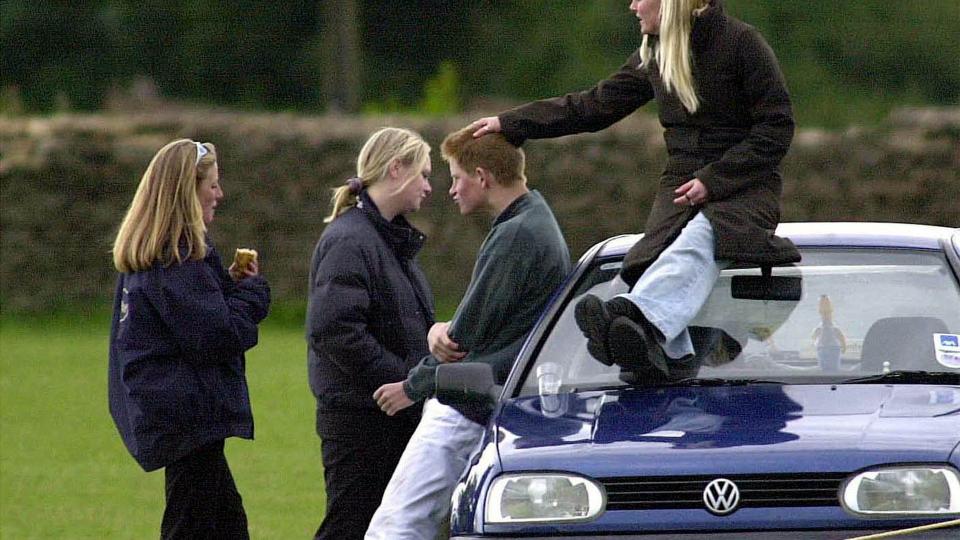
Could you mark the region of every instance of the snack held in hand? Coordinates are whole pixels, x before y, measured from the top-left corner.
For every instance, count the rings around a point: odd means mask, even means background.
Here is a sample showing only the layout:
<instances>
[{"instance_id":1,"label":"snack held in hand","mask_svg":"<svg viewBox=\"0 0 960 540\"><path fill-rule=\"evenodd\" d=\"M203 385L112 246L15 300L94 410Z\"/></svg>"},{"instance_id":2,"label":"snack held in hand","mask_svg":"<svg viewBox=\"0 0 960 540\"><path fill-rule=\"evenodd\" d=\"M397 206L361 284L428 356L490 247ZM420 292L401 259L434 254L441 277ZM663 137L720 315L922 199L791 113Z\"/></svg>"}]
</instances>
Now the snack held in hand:
<instances>
[{"instance_id":1,"label":"snack held in hand","mask_svg":"<svg viewBox=\"0 0 960 540\"><path fill-rule=\"evenodd\" d=\"M252 249L238 248L235 253L234 264L235 262L237 270L242 270L248 268L251 262L257 261L258 254L257 251Z\"/></svg>"}]
</instances>

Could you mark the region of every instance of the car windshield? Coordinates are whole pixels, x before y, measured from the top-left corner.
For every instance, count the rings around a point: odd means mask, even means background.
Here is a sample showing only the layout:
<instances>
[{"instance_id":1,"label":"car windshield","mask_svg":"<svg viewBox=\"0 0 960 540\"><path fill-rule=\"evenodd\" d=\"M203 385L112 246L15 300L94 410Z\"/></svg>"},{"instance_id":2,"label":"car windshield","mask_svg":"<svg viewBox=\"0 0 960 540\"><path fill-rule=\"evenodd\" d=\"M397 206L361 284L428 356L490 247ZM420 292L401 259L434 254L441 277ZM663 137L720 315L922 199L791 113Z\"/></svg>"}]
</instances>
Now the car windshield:
<instances>
[{"instance_id":1,"label":"car windshield","mask_svg":"<svg viewBox=\"0 0 960 540\"><path fill-rule=\"evenodd\" d=\"M804 249L801 264L772 268L772 277L799 279L802 289L799 300L734 298L734 276L762 276L759 268L731 268L722 272L706 304L690 327L697 349L697 368L686 375L698 378L700 384L733 384L754 381L793 383L830 383L901 372L960 372L960 349L955 342L960 331L960 288L944 256L940 252L899 249ZM607 300L628 290L618 274L622 263L615 258L596 261L583 275L534 351L535 360L525 372L520 391L524 395L536 394L542 385L542 375L549 372L552 384L566 391L610 388L644 383L616 366L605 366L587 352L586 341L576 325L573 314L576 303L588 292Z\"/></svg>"}]
</instances>

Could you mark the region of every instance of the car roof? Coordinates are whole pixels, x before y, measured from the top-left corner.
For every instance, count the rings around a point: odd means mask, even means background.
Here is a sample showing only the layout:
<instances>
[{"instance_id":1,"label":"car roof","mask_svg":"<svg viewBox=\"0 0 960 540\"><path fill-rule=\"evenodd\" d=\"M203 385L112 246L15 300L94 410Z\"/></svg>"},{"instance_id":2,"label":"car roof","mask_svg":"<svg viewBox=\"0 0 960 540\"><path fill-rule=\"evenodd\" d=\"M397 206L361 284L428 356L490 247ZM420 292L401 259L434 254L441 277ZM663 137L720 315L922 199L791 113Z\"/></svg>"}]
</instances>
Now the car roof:
<instances>
[{"instance_id":1,"label":"car roof","mask_svg":"<svg viewBox=\"0 0 960 540\"><path fill-rule=\"evenodd\" d=\"M960 229L937 226L897 223L861 222L794 222L780 224L777 229L777 235L791 239L797 246L806 247L830 246L835 247L874 247L928 249L941 249L940 241L948 238L953 234L960 234ZM602 257L623 255L642 235L637 233L613 237L606 241L597 255Z\"/></svg>"}]
</instances>

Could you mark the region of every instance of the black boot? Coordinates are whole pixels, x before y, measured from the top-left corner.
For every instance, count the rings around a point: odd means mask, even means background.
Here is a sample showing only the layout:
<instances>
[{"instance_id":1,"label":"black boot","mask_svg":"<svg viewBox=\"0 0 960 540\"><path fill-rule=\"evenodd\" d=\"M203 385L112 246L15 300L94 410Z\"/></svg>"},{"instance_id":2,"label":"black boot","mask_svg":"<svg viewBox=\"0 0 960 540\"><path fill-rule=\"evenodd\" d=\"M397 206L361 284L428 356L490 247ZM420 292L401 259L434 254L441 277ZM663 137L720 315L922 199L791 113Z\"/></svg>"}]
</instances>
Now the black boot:
<instances>
[{"instance_id":1,"label":"black boot","mask_svg":"<svg viewBox=\"0 0 960 540\"><path fill-rule=\"evenodd\" d=\"M579 328L588 339L587 348L591 355L605 365L612 365L616 364L629 371L636 372L640 380L662 380L667 373L666 358L657 341L658 332L634 303L624 297L616 297L606 302L593 295L586 295L575 307L575 318Z\"/></svg>"},{"instance_id":2,"label":"black boot","mask_svg":"<svg viewBox=\"0 0 960 540\"><path fill-rule=\"evenodd\" d=\"M642 312L631 302L625 298L617 297L605 302L595 295L587 294L576 304L574 313L576 322L581 331L588 340L587 345L588 352L595 358L605 365L613 365L607 346L609 329L612 322L619 317L627 317L631 319L643 319Z\"/></svg>"},{"instance_id":3,"label":"black boot","mask_svg":"<svg viewBox=\"0 0 960 540\"><path fill-rule=\"evenodd\" d=\"M610 324L614 317L600 298L594 295L588 294L575 305L575 320L579 328L587 339L587 348L589 353L600 362L608 366L613 364L606 349L607 336Z\"/></svg>"},{"instance_id":4,"label":"black boot","mask_svg":"<svg viewBox=\"0 0 960 540\"><path fill-rule=\"evenodd\" d=\"M678 381L690 378L695 378L699 372L703 360L695 355L687 355L682 358L669 360L668 364L669 372L668 379L671 381Z\"/></svg>"},{"instance_id":5,"label":"black boot","mask_svg":"<svg viewBox=\"0 0 960 540\"><path fill-rule=\"evenodd\" d=\"M609 326L607 348L610 359L623 369L636 373L637 382L659 382L667 379L668 373L667 359L661 347L657 341L655 328L641 315L641 321L636 321L624 316L617 317Z\"/></svg>"}]
</instances>

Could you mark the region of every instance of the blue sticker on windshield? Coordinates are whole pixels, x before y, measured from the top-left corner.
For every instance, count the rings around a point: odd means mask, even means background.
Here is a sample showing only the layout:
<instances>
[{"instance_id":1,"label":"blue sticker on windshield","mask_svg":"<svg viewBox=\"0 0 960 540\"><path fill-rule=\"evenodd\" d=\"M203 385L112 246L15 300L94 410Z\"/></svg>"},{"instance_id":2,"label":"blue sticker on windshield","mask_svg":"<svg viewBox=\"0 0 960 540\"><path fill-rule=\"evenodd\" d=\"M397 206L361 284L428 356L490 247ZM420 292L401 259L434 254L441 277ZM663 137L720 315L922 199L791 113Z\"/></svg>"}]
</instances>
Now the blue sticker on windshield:
<instances>
[{"instance_id":1,"label":"blue sticker on windshield","mask_svg":"<svg viewBox=\"0 0 960 540\"><path fill-rule=\"evenodd\" d=\"M936 404L947 405L955 405L960 403L960 391L952 389L937 389L929 392L930 397L928 402L932 405Z\"/></svg>"},{"instance_id":2,"label":"blue sticker on windshield","mask_svg":"<svg viewBox=\"0 0 960 540\"><path fill-rule=\"evenodd\" d=\"M949 368L960 368L960 335L956 334L933 334L936 358L939 364Z\"/></svg>"}]
</instances>

